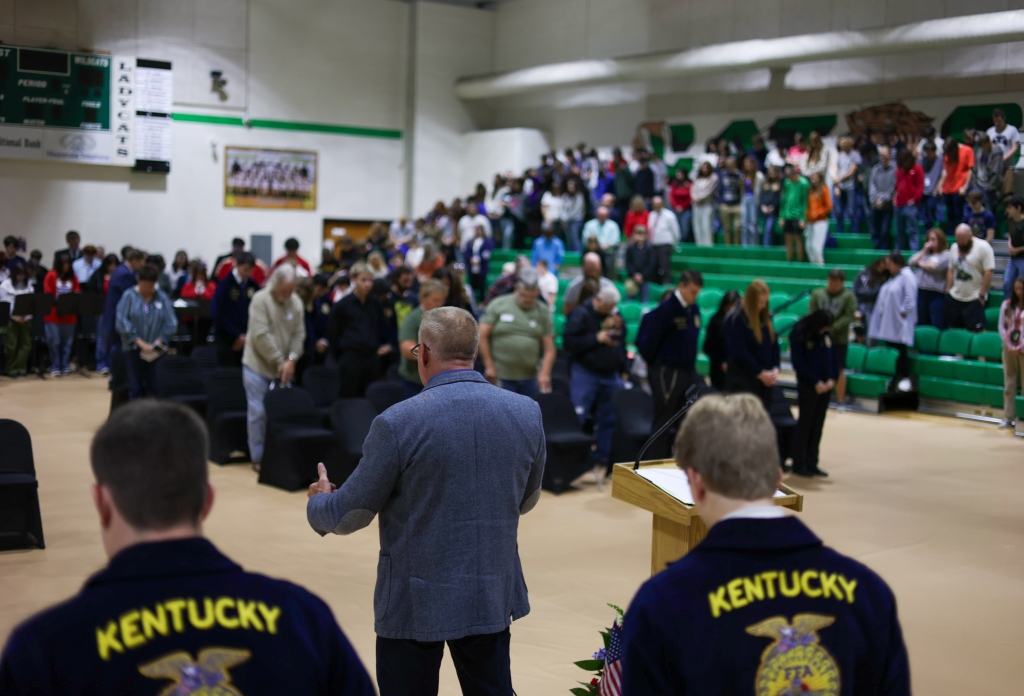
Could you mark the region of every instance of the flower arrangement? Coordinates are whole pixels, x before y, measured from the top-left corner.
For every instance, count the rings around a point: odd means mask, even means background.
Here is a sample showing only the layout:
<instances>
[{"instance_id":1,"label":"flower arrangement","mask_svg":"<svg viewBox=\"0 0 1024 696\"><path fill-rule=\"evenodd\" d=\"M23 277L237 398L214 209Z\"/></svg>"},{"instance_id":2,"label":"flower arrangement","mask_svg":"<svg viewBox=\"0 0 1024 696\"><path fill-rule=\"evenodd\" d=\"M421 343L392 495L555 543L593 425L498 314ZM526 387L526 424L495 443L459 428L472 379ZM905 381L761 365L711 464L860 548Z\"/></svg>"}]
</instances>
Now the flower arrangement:
<instances>
[{"instance_id":1,"label":"flower arrangement","mask_svg":"<svg viewBox=\"0 0 1024 696\"><path fill-rule=\"evenodd\" d=\"M604 646L594 653L591 659L574 662L577 667L594 674L589 682L578 682L582 686L569 689L574 696L597 696L600 692L600 682L604 678L607 658L613 630L620 630L625 613L623 609L613 604L607 604L617 612L612 626L600 632Z\"/></svg>"}]
</instances>

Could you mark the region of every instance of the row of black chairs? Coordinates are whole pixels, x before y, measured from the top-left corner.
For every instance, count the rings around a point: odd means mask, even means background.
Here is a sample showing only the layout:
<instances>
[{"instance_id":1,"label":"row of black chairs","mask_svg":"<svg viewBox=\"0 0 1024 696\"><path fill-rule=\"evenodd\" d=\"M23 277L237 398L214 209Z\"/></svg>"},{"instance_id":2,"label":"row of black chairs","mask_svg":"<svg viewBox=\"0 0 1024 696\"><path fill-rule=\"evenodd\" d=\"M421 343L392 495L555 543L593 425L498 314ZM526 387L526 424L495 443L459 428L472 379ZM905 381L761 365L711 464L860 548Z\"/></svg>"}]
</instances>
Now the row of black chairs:
<instances>
[{"instance_id":1,"label":"row of black chairs","mask_svg":"<svg viewBox=\"0 0 1024 696\"><path fill-rule=\"evenodd\" d=\"M6 549L33 546L45 548L38 494L38 482L36 478L31 438L26 428L14 420L0 419L0 473L0 549Z\"/></svg>"}]
</instances>

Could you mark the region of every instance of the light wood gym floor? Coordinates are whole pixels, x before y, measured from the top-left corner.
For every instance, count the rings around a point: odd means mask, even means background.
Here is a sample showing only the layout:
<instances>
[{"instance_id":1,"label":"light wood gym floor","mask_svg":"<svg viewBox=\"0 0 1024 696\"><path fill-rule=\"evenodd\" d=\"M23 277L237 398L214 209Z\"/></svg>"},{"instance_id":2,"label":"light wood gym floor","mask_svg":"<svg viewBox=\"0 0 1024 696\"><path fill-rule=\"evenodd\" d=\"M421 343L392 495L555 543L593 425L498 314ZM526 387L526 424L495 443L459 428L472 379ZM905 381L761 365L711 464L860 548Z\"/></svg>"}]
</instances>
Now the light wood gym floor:
<instances>
[{"instance_id":1,"label":"light wood gym floor","mask_svg":"<svg viewBox=\"0 0 1024 696\"><path fill-rule=\"evenodd\" d=\"M1020 693L1024 669L1019 653L1024 637L1024 441L991 427L924 415L883 416L830 412L824 432L822 466L832 474L828 481L789 479L806 497L802 518L830 545L874 567L894 588L909 649L915 693L937 695ZM651 515L599 493L591 478L576 491L557 497L545 494L539 506L522 520L519 542L533 613L512 625L513 677L518 693L532 696L563 694L587 675L571 663L588 657L601 644L597 632L613 617L605 602L626 606L648 574ZM21 619L76 592L86 577L105 563L89 494L88 442L108 411L109 396L102 378L74 376L61 379L0 380L0 417L20 420L32 433L47 549L0 552L0 645ZM257 484L249 465L210 466L218 496L206 533L224 551L248 569L300 583L325 599L372 674L374 650L372 599L378 548L376 524L350 537L318 537L305 523L305 493L291 494ZM446 658L442 673L441 694L459 694L455 672Z\"/></svg>"}]
</instances>

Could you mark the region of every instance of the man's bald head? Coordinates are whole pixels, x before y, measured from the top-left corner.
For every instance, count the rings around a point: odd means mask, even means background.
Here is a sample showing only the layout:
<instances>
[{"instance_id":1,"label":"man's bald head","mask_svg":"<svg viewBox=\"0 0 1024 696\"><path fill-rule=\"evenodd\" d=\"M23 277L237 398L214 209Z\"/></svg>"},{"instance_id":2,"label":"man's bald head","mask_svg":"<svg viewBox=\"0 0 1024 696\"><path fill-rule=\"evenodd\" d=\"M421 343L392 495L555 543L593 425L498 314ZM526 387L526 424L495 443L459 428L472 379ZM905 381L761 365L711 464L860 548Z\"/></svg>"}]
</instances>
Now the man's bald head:
<instances>
[{"instance_id":1,"label":"man's bald head","mask_svg":"<svg viewBox=\"0 0 1024 696\"><path fill-rule=\"evenodd\" d=\"M597 208L595 214L597 219L602 222L602 223L608 219L609 215L609 208L605 206L601 206Z\"/></svg>"},{"instance_id":2,"label":"man's bald head","mask_svg":"<svg viewBox=\"0 0 1024 696\"><path fill-rule=\"evenodd\" d=\"M602 261L600 255L594 252L587 252L582 259L582 264L584 276L590 278L600 278L602 273Z\"/></svg>"},{"instance_id":3,"label":"man's bald head","mask_svg":"<svg viewBox=\"0 0 1024 696\"><path fill-rule=\"evenodd\" d=\"M962 250L968 250L973 243L973 233L970 227L966 224L960 223L955 230L955 236L957 244Z\"/></svg>"}]
</instances>

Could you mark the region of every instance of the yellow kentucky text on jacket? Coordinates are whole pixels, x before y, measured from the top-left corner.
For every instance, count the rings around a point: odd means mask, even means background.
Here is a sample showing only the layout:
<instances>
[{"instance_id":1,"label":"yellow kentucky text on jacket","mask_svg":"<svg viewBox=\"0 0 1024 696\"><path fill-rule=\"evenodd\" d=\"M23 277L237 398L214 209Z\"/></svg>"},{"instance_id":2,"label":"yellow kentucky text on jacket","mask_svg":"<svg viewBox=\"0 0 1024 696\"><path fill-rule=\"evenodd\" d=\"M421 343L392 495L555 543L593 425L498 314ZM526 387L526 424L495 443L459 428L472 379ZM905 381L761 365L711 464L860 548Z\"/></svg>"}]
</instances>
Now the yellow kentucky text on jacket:
<instances>
[{"instance_id":1,"label":"yellow kentucky text on jacket","mask_svg":"<svg viewBox=\"0 0 1024 696\"><path fill-rule=\"evenodd\" d=\"M756 601L775 599L778 596L792 598L802 595L811 598L832 598L853 604L857 579L848 579L840 573L832 573L822 570L794 571L766 571L753 576L735 578L722 585L708 595L711 613L714 618L718 618L722 613L741 608Z\"/></svg>"},{"instance_id":2,"label":"yellow kentucky text on jacket","mask_svg":"<svg viewBox=\"0 0 1024 696\"><path fill-rule=\"evenodd\" d=\"M205 597L200 600L193 598L172 598L157 604L151 609L146 607L129 610L116 619L110 620L105 627L97 627L96 632L98 654L104 661L109 660L112 652L122 653L142 646L156 637L182 633L189 629L206 630L214 628L253 630L276 635L281 609L277 606L269 606L263 602L223 596L216 598Z\"/></svg>"}]
</instances>

